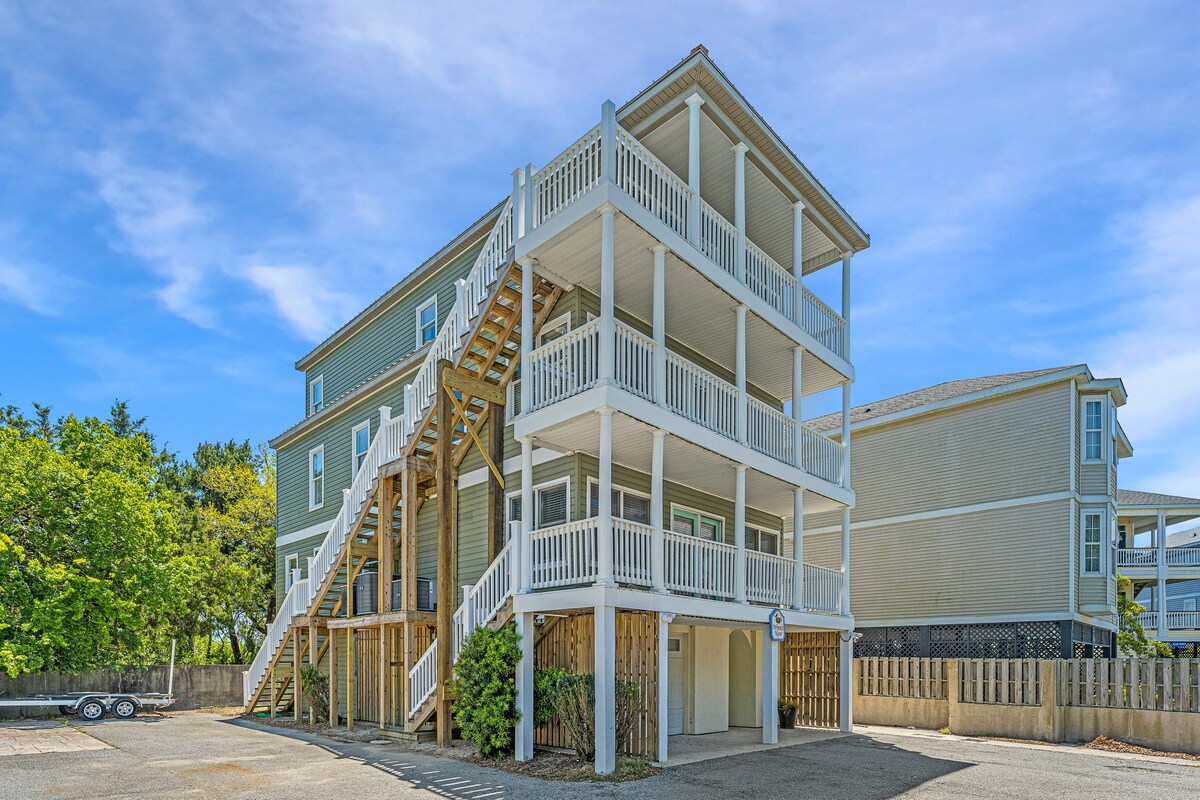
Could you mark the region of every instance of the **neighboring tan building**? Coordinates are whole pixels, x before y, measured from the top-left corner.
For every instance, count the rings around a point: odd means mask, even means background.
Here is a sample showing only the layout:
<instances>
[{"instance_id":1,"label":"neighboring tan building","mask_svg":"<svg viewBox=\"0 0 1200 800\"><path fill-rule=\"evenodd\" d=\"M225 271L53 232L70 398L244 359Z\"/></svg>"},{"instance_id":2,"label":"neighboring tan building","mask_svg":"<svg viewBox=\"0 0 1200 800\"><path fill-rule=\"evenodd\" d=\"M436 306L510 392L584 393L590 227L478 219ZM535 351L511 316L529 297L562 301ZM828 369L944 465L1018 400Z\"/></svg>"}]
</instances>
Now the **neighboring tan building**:
<instances>
[{"instance_id":1,"label":"neighboring tan building","mask_svg":"<svg viewBox=\"0 0 1200 800\"><path fill-rule=\"evenodd\" d=\"M517 732L517 758L530 758L534 741L562 745L560 730L531 728L534 661L597 675L597 772L611 772L617 748L667 762L668 735L761 726L765 742L775 741L778 698L802 700L801 716L811 723L850 727L848 534L825 547L826 567L811 565L782 540L793 516L840 517L853 503L846 447L800 423L800 395L840 390L846 407L854 370L849 358L850 257L870 244L864 233L699 48L621 108L604 102L598 124L541 168L515 170L512 194L297 363L306 386L304 418L270 442L278 453L279 613L245 681L248 706L298 714L298 660L331 674L331 706L347 721L370 721L389 735L413 735L434 725L441 742L452 735L445 682L465 635L478 626L516 625L524 640L517 680L523 720ZM617 678L639 682L646 705L632 741L616 743L611 725ZM840 314L804 286L806 274L830 267L841 270ZM784 646L768 634L786 629Z\"/></svg>"},{"instance_id":2,"label":"neighboring tan building","mask_svg":"<svg viewBox=\"0 0 1200 800\"><path fill-rule=\"evenodd\" d=\"M1118 461L1133 454L1116 414L1127 398L1120 379L1096 379L1085 364L950 382L853 408L850 417L854 455L853 484L858 501L850 515L854 568L851 578L852 609L861 638L855 646L856 655L879 656L1050 658L1112 654L1115 642L1118 499ZM836 513L805 517L804 559L827 565L836 563L840 530ZM842 419L836 414L811 420L808 425L837 437Z\"/></svg>"}]
</instances>

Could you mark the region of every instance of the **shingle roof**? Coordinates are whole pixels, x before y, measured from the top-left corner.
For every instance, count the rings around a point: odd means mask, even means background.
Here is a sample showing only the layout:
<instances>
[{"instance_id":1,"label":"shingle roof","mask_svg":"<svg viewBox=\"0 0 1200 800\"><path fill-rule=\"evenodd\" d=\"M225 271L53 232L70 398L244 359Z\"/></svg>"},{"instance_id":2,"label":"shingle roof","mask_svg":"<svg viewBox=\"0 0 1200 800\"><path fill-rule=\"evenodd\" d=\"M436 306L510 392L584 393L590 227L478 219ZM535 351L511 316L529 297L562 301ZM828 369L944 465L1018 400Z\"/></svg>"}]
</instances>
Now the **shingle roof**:
<instances>
[{"instance_id":1,"label":"shingle roof","mask_svg":"<svg viewBox=\"0 0 1200 800\"><path fill-rule=\"evenodd\" d=\"M1156 506L1165 507L1189 505L1200 505L1200 499L1188 497L1122 489L1118 489L1118 506Z\"/></svg>"},{"instance_id":2,"label":"shingle roof","mask_svg":"<svg viewBox=\"0 0 1200 800\"><path fill-rule=\"evenodd\" d=\"M987 390L1070 369L1086 370L1086 365L1079 364L1042 369L957 380L947 382L851 408L850 419L852 424ZM841 424L841 413L837 412L808 420L806 424L816 430L825 431L839 428Z\"/></svg>"},{"instance_id":3,"label":"shingle roof","mask_svg":"<svg viewBox=\"0 0 1200 800\"><path fill-rule=\"evenodd\" d=\"M1200 527L1197 527L1174 533L1168 534L1166 538L1166 544L1168 548L1179 547L1189 547L1200 546Z\"/></svg>"}]
</instances>

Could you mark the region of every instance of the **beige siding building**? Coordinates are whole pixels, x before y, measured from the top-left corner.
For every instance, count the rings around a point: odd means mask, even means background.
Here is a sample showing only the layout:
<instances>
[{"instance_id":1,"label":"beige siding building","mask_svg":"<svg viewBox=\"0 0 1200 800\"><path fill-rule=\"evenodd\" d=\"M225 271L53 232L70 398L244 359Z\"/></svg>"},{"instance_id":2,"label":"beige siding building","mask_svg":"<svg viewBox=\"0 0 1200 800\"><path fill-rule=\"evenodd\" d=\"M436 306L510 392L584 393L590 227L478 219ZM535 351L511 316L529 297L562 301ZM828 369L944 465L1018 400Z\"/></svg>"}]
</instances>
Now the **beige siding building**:
<instances>
[{"instance_id":1,"label":"beige siding building","mask_svg":"<svg viewBox=\"0 0 1200 800\"><path fill-rule=\"evenodd\" d=\"M851 606L860 634L855 654L948 657L1048 657L1111 653L1116 625L1117 472L1119 460L1133 454L1116 415L1127 399L1120 379L1096 379L1085 364L950 382L851 409L851 437L855 452L853 483L858 505L851 511ZM835 513L805 518L804 557L817 564L836 562L841 523ZM817 430L835 433L841 428L840 413L808 421Z\"/></svg>"}]
</instances>

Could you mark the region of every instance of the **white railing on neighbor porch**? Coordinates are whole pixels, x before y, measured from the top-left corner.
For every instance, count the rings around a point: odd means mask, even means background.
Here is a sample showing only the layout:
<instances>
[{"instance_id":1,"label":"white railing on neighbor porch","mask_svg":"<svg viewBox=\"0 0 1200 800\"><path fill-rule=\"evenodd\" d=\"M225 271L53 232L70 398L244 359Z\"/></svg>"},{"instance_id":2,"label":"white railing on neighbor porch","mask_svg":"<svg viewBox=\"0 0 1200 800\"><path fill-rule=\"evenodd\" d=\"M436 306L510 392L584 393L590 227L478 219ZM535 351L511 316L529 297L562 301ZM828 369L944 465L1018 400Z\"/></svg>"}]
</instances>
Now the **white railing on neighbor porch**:
<instances>
[{"instance_id":1,"label":"white railing on neighbor porch","mask_svg":"<svg viewBox=\"0 0 1200 800\"><path fill-rule=\"evenodd\" d=\"M664 568L666 587L673 592L693 593L727 600L735 598L737 547L724 543L672 532L664 532L665 545Z\"/></svg>"},{"instance_id":2,"label":"white railing on neighbor porch","mask_svg":"<svg viewBox=\"0 0 1200 800\"><path fill-rule=\"evenodd\" d=\"M1200 630L1200 611L1165 611L1166 629L1171 631L1188 630ZM1139 623L1152 635L1158 627L1158 619L1161 612L1151 611L1139 615Z\"/></svg>"},{"instance_id":3,"label":"white railing on neighbor porch","mask_svg":"<svg viewBox=\"0 0 1200 800\"><path fill-rule=\"evenodd\" d=\"M304 613L307 607L305 600L308 595L308 579L294 580L286 594L275 617L269 624L262 644L255 656L248 670L243 672L244 703L248 703L253 692L265 675L278 649L283 641L293 617Z\"/></svg>"},{"instance_id":4,"label":"white railing on neighbor porch","mask_svg":"<svg viewBox=\"0 0 1200 800\"><path fill-rule=\"evenodd\" d=\"M841 571L805 563L802 584L803 588L804 606L805 610L827 613L840 613L844 575Z\"/></svg>"},{"instance_id":5,"label":"white railing on neighbor porch","mask_svg":"<svg viewBox=\"0 0 1200 800\"><path fill-rule=\"evenodd\" d=\"M1118 567L1157 567L1159 562L1158 556L1159 550L1154 547L1144 547L1140 548L1121 548L1117 550L1117 561ZM1167 548L1164 553L1165 557L1164 563L1169 567L1200 567L1200 548L1194 547L1187 548Z\"/></svg>"}]
</instances>

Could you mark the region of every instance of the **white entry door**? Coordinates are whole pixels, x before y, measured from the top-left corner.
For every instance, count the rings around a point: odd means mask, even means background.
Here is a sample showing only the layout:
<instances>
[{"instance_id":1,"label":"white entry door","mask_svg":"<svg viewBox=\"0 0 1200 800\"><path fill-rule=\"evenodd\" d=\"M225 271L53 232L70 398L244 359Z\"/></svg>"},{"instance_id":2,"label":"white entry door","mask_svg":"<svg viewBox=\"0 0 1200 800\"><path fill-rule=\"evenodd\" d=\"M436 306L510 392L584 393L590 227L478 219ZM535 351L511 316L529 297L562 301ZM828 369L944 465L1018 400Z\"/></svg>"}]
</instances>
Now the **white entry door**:
<instances>
[{"instance_id":1,"label":"white entry door","mask_svg":"<svg viewBox=\"0 0 1200 800\"><path fill-rule=\"evenodd\" d=\"M668 735L683 734L684 726L685 686L686 665L682 639L678 637L668 637Z\"/></svg>"}]
</instances>

